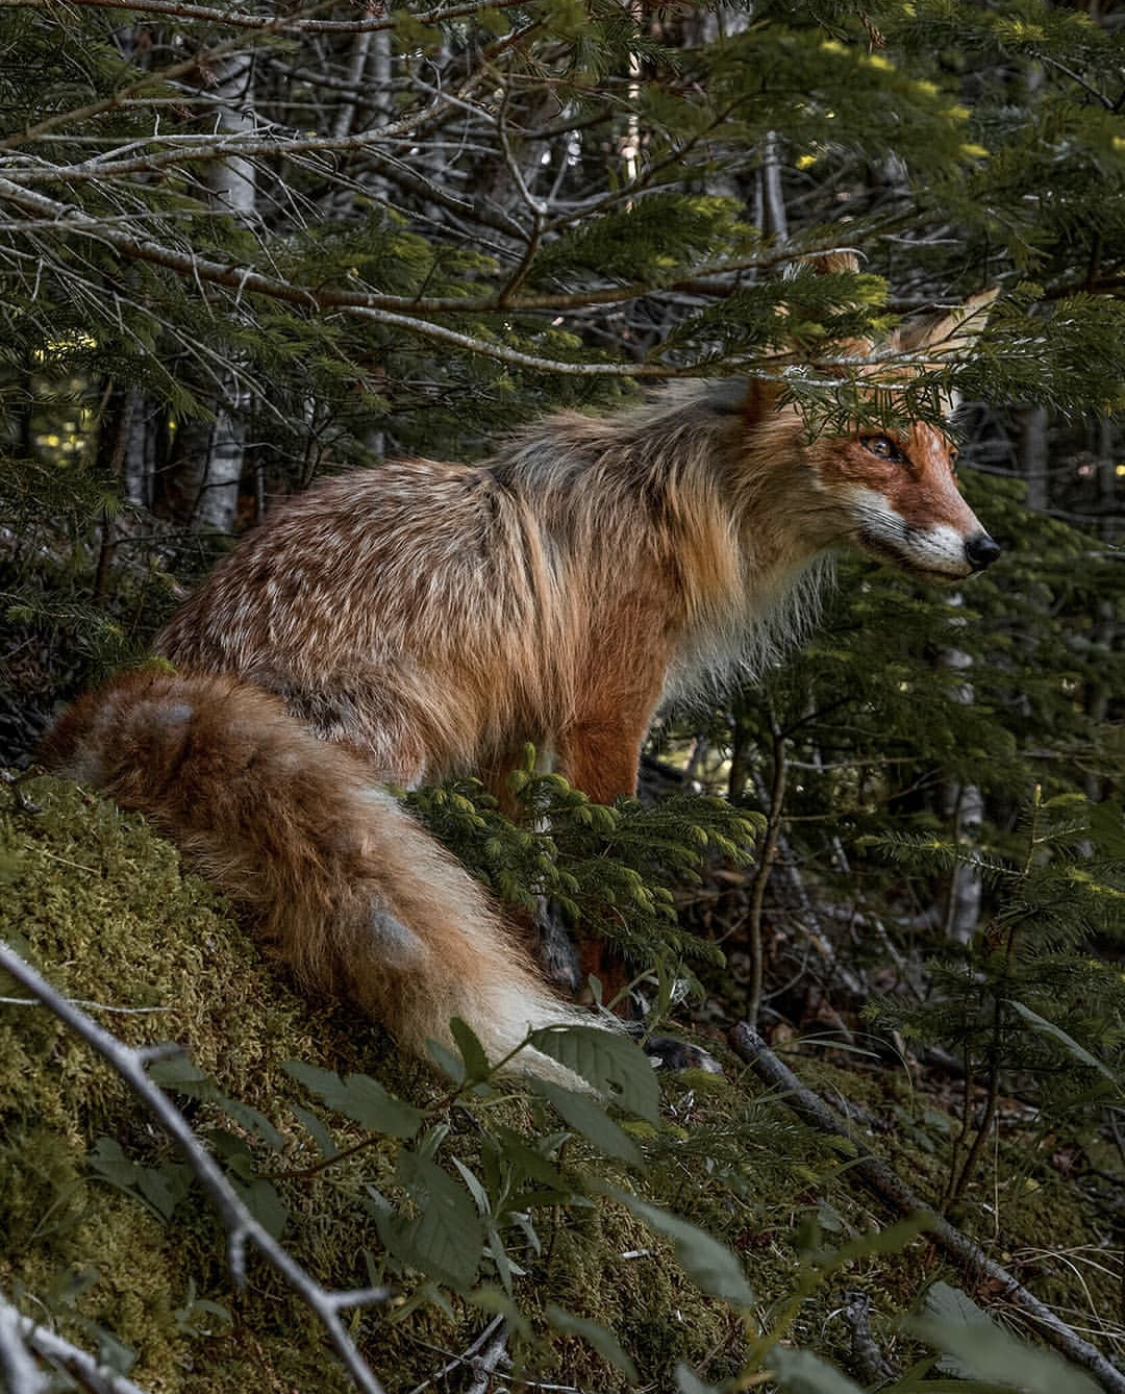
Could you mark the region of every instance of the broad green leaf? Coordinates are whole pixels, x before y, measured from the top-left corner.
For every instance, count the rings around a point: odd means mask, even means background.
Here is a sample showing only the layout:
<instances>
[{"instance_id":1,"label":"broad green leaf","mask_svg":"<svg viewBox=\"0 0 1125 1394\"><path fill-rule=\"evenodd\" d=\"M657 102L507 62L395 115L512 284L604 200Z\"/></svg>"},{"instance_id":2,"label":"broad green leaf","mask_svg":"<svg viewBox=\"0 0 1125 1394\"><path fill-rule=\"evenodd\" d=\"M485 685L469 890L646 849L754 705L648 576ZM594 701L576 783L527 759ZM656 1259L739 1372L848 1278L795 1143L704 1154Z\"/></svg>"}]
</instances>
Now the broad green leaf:
<instances>
[{"instance_id":1,"label":"broad green leaf","mask_svg":"<svg viewBox=\"0 0 1125 1394\"><path fill-rule=\"evenodd\" d=\"M422 1112L392 1096L377 1080L362 1074L352 1074L343 1079L334 1072L298 1061L287 1061L284 1068L290 1075L322 1098L327 1105L372 1131L400 1138L411 1138L416 1134L423 1120Z\"/></svg>"},{"instance_id":2,"label":"broad green leaf","mask_svg":"<svg viewBox=\"0 0 1125 1394\"><path fill-rule=\"evenodd\" d=\"M262 1178L256 1178L248 1184L234 1183L241 1198L255 1220L275 1239L280 1238L290 1213L272 1183Z\"/></svg>"},{"instance_id":3,"label":"broad green leaf","mask_svg":"<svg viewBox=\"0 0 1125 1394\"><path fill-rule=\"evenodd\" d=\"M485 1051L478 1038L466 1022L454 1016L450 1024L451 1033L464 1063L465 1079L471 1082L485 1080L489 1073L489 1062Z\"/></svg>"},{"instance_id":4,"label":"broad green leaf","mask_svg":"<svg viewBox=\"0 0 1125 1394\"><path fill-rule=\"evenodd\" d=\"M777 1346L769 1354L769 1364L782 1388L794 1394L862 1394L861 1388L839 1370L810 1351Z\"/></svg>"},{"instance_id":5,"label":"broad green leaf","mask_svg":"<svg viewBox=\"0 0 1125 1394\"><path fill-rule=\"evenodd\" d=\"M322 1158L333 1156L339 1151L327 1129L318 1117L310 1111L298 1105L290 1105L291 1111L313 1139Z\"/></svg>"},{"instance_id":6,"label":"broad green leaf","mask_svg":"<svg viewBox=\"0 0 1125 1394\"><path fill-rule=\"evenodd\" d=\"M676 1387L679 1394L719 1394L718 1388L703 1381L685 1364L678 1362L675 1369Z\"/></svg>"},{"instance_id":7,"label":"broad green leaf","mask_svg":"<svg viewBox=\"0 0 1125 1394\"><path fill-rule=\"evenodd\" d=\"M658 1233L672 1241L678 1262L702 1290L737 1307L747 1307L753 1304L754 1296L745 1276L741 1261L734 1251L691 1223L608 1184L604 1188Z\"/></svg>"},{"instance_id":8,"label":"broad green leaf","mask_svg":"<svg viewBox=\"0 0 1125 1394\"><path fill-rule=\"evenodd\" d=\"M532 1088L549 1101L570 1127L607 1155L618 1158L634 1166L643 1166L643 1159L637 1147L624 1131L594 1102L585 1096L542 1080L531 1080Z\"/></svg>"},{"instance_id":9,"label":"broad green leaf","mask_svg":"<svg viewBox=\"0 0 1125 1394\"><path fill-rule=\"evenodd\" d=\"M575 1072L611 1101L653 1123L659 1120L659 1086L649 1057L627 1036L595 1027L579 1025L545 1028L533 1033L529 1041L533 1047Z\"/></svg>"},{"instance_id":10,"label":"broad green leaf","mask_svg":"<svg viewBox=\"0 0 1125 1394\"><path fill-rule=\"evenodd\" d=\"M465 1081L465 1064L461 1057L446 1046L430 1038L426 1043L427 1052L441 1071L447 1075L457 1086Z\"/></svg>"},{"instance_id":11,"label":"broad green leaf","mask_svg":"<svg viewBox=\"0 0 1125 1394\"><path fill-rule=\"evenodd\" d=\"M218 1107L232 1119L276 1151L284 1147L284 1139L267 1117L256 1108L222 1093L212 1079L192 1061L189 1055L183 1053L168 1059L154 1062L149 1068L149 1077L160 1087L178 1092Z\"/></svg>"},{"instance_id":12,"label":"broad green leaf","mask_svg":"<svg viewBox=\"0 0 1125 1394\"><path fill-rule=\"evenodd\" d=\"M632 1360L622 1347L614 1334L606 1328L595 1322L578 1316L552 1303L548 1303L546 1309L547 1318L555 1328L566 1334L579 1336L623 1374L632 1383L638 1382L638 1373Z\"/></svg>"},{"instance_id":13,"label":"broad green leaf","mask_svg":"<svg viewBox=\"0 0 1125 1394\"><path fill-rule=\"evenodd\" d=\"M944 1370L1007 1388L1018 1388L1030 1394L1096 1394L1098 1387L1088 1374L1051 1352L1030 1346L997 1326L964 1294L940 1282L926 1294L926 1315L909 1319L907 1329L942 1352Z\"/></svg>"},{"instance_id":14,"label":"broad green leaf","mask_svg":"<svg viewBox=\"0 0 1125 1394\"><path fill-rule=\"evenodd\" d=\"M1052 1038L1062 1045L1076 1058L1082 1063L1097 1070L1105 1076L1116 1083L1114 1074L1061 1028L1042 1017L1024 1004L1018 1001L1010 999L1010 1004L1025 1021L1036 1031Z\"/></svg>"},{"instance_id":15,"label":"broad green leaf","mask_svg":"<svg viewBox=\"0 0 1125 1394\"><path fill-rule=\"evenodd\" d=\"M135 1183L138 1166L127 1158L119 1142L114 1139L104 1136L98 1138L95 1146L89 1155L90 1164L97 1173L118 1186L127 1187Z\"/></svg>"},{"instance_id":16,"label":"broad green leaf","mask_svg":"<svg viewBox=\"0 0 1125 1394\"><path fill-rule=\"evenodd\" d=\"M519 1134L497 1123L494 1128L494 1135L502 1156L509 1166L519 1170L526 1177L537 1182L555 1192L566 1193L572 1191L573 1187L544 1156L529 1146Z\"/></svg>"},{"instance_id":17,"label":"broad green leaf","mask_svg":"<svg viewBox=\"0 0 1125 1394\"><path fill-rule=\"evenodd\" d=\"M404 1221L398 1216L391 1218L387 1227L391 1241L387 1245L422 1272L458 1287L467 1287L477 1272L483 1250L483 1229L476 1208L467 1192L434 1163L405 1149L399 1155L396 1168L399 1179L410 1191L420 1211L416 1219Z\"/></svg>"},{"instance_id":18,"label":"broad green leaf","mask_svg":"<svg viewBox=\"0 0 1125 1394\"><path fill-rule=\"evenodd\" d=\"M511 1331L525 1340L531 1341L533 1337L531 1325L511 1296L499 1288L492 1286L483 1286L465 1294L466 1301L484 1311L504 1316Z\"/></svg>"}]
</instances>

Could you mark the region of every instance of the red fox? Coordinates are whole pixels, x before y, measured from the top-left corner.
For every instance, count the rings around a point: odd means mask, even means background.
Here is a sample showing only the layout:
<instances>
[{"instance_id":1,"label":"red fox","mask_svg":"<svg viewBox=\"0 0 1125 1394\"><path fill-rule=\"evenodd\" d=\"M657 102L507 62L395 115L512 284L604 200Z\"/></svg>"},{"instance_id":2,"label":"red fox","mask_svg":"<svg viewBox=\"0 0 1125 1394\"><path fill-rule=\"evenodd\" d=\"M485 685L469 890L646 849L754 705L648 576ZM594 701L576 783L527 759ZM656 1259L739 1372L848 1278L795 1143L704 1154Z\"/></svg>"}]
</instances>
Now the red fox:
<instances>
[{"instance_id":1,"label":"red fox","mask_svg":"<svg viewBox=\"0 0 1125 1394\"><path fill-rule=\"evenodd\" d=\"M357 999L411 1048L447 1038L450 1017L467 1019L495 1060L534 1026L582 1018L550 992L476 884L379 787L385 781L407 786L469 771L499 787L529 740L574 784L600 803L635 792L640 745L660 703L770 661L809 626L832 549L848 542L915 575L952 583L990 564L1000 552L956 489L949 437L922 422L899 434L864 430L810 440L797 413L765 389L700 381L666 388L647 405L604 420L562 413L528 429L478 467L409 459L323 481L281 507L239 544L173 618L155 644L179 671L129 673L76 703L45 741L44 762L151 816L220 887L253 913L301 978ZM964 312L894 336L883 348L921 356L950 341Z\"/></svg>"}]
</instances>

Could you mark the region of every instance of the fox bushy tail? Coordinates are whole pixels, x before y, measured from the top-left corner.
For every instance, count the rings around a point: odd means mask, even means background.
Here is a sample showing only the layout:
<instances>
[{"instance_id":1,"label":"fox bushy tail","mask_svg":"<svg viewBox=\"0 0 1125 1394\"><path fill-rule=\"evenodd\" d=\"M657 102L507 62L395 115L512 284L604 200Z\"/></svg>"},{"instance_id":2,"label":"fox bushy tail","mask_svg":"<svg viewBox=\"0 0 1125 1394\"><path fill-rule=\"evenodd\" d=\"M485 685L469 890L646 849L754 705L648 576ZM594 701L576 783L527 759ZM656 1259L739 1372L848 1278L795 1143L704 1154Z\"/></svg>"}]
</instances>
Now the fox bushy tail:
<instances>
[{"instance_id":1,"label":"fox bushy tail","mask_svg":"<svg viewBox=\"0 0 1125 1394\"><path fill-rule=\"evenodd\" d=\"M44 742L40 757L49 768L107 792L120 806L141 811L176 842L197 869L246 910L305 985L351 998L387 1026L407 1049L423 1054L427 1038L448 1043L450 1018L458 1015L472 1027L493 1062L510 1052L534 1027L591 1022L590 1016L558 1000L538 977L534 964L494 911L483 889L374 780L362 757L312 736L273 696L230 677L142 670L120 676L72 706ZM537 1052L523 1051L512 1067L558 1077L558 1067Z\"/></svg>"}]
</instances>

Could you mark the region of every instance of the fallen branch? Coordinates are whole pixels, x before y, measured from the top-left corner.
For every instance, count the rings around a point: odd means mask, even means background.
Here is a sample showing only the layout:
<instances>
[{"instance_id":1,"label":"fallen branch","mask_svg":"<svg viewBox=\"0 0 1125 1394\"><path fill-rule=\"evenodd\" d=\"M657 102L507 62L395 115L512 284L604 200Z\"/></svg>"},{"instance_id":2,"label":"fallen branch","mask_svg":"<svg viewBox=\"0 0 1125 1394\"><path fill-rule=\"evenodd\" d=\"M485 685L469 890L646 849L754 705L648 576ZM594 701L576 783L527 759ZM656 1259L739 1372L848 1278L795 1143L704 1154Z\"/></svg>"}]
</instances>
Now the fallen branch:
<instances>
[{"instance_id":1,"label":"fallen branch","mask_svg":"<svg viewBox=\"0 0 1125 1394\"><path fill-rule=\"evenodd\" d=\"M5 1330L20 1338L25 1351L32 1351L55 1369L63 1371L92 1394L146 1394L143 1389L125 1376L108 1368L87 1352L75 1346L49 1329L22 1315L0 1295L0 1343ZM11 1383L13 1394L21 1394L32 1387ZM48 1380L35 1371L42 1384L35 1387L47 1390ZM0 1349L0 1368L3 1368L3 1353Z\"/></svg>"},{"instance_id":2,"label":"fallen branch","mask_svg":"<svg viewBox=\"0 0 1125 1394\"><path fill-rule=\"evenodd\" d=\"M383 1394L382 1386L352 1341L339 1315L342 1310L384 1302L391 1293L381 1288L334 1293L320 1286L255 1219L177 1108L147 1074L147 1064L180 1050L166 1045L139 1049L131 1048L110 1034L61 994L7 944L0 939L0 967L19 982L92 1047L120 1075L182 1149L189 1166L218 1209L228 1234L228 1255L234 1281L239 1288L245 1283L245 1247L250 1242L319 1317L338 1356L363 1394ZM15 1394L37 1394L37 1385L14 1382ZM0 1324L0 1370L9 1373L3 1362L8 1357Z\"/></svg>"},{"instance_id":3,"label":"fallen branch","mask_svg":"<svg viewBox=\"0 0 1125 1394\"><path fill-rule=\"evenodd\" d=\"M47 1378L38 1368L23 1340L22 1319L18 1311L0 1296L0 1382L8 1394L46 1394L48 1383Z\"/></svg>"},{"instance_id":4,"label":"fallen branch","mask_svg":"<svg viewBox=\"0 0 1125 1394\"><path fill-rule=\"evenodd\" d=\"M760 1035L743 1021L734 1027L728 1037L732 1050L751 1066L765 1085L784 1091L785 1102L803 1121L830 1135L846 1139L858 1154L849 1169L875 1195L904 1215L932 1210L893 1170L859 1141L836 1119L822 1099L799 1083L798 1078L768 1047ZM1109 1394L1125 1394L1125 1375L1095 1348L1075 1333L1047 1306L1016 1281L1009 1272L987 1256L978 1245L941 1216L932 1215L925 1230L972 1279L986 1279L1004 1298L1033 1321L1045 1339L1074 1363L1088 1370Z\"/></svg>"}]
</instances>

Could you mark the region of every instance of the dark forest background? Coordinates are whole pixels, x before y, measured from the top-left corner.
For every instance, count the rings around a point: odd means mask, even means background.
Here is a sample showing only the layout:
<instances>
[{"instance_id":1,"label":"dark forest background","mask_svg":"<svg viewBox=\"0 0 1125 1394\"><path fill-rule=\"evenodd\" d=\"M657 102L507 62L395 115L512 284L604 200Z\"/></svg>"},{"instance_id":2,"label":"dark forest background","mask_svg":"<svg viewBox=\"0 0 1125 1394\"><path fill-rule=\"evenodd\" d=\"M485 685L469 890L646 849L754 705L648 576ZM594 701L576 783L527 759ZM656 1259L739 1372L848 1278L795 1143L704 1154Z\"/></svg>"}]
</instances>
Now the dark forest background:
<instances>
[{"instance_id":1,"label":"dark forest background","mask_svg":"<svg viewBox=\"0 0 1125 1394\"><path fill-rule=\"evenodd\" d=\"M599 821L559 782L526 781L530 824L511 826L471 783L414 796L415 808L505 900L526 907L551 892L620 945L648 1004L721 1055L728 1028L744 1018L897 1162L921 1195L1019 1273L1110 1358L1121 1359L1125 865L1125 445L1120 417L1125 372L1125 9L1109 2L648 4L645 0L506 0L407 8L10 0L0 13L0 763L22 768L58 706L119 666L143 662L152 636L190 586L277 498L322 476L408 453L475 461L516 425L560 406L607 413L670 376L733 376L773 358L814 431L839 422L852 404L846 385L800 367L832 364L844 343L994 286L1001 292L973 357L921 376L904 409L934 416L942 390L960 394L961 482L1004 557L963 589L933 591L865 560L846 558L814 638L752 688L660 720L649 741L640 801ZM885 1310L875 1375L846 1342L774 1320L785 1293L823 1291L825 1323L833 1300L824 1246L854 1240L875 1217L847 1210L846 1185L741 1077L713 1115L686 1083L664 1086L691 1153L680 1188L648 1190L648 1203L688 1215L766 1277L759 1346L739 1323L708 1330L707 1348L632 1328L623 1352L579 1284L525 1336L517 1308L545 1284L540 1235L513 1273L498 1236L468 1276L381 1227L367 1268L402 1285L410 1309L461 1324L430 1343L460 1350L485 1319L463 1296L485 1280L514 1350L592 1342L602 1364L551 1387L602 1387L638 1371L644 1388L770 1378L836 1392L837 1369L807 1385L770 1355L792 1338L833 1358L864 1386L923 1377L896 1319L936 1274L880 1275L870 1249L855 1252ZM17 890L37 838L85 866L102 812L26 813L12 797L10 939L65 956L48 901ZM94 1284L66 1296L74 1255L43 1256L13 1207L0 1287L116 1334L119 1368L149 1368ZM423 1208L461 1173L433 1164L441 1139L393 1183ZM203 1343L205 1308L228 1277L196 1272L175 1340ZM74 1187L113 1170L76 1099ZM558 1125L535 1118L538 1178L560 1204ZM382 1360L378 1317L366 1317L359 1344L392 1388L424 1387ZM27 1121L0 1089L7 1165L28 1154ZM142 1171L173 1162L122 1160L114 1184L143 1196ZM467 1181L448 1211L462 1227L487 1212ZM861 269L813 276L815 256L847 249ZM581 1146L614 1153L605 1133L566 1117ZM192 1384L179 1354L151 1387ZM797 1235L774 1273L765 1251L781 1232ZM1004 1359L990 1371L958 1371L1004 1388ZM454 1362L448 1387L470 1388L471 1372ZM11 1006L12 1050L30 1051ZM983 1280L945 1275L979 1300ZM147 1200L173 1226L177 1201ZM317 1207L286 1196L288 1217Z\"/></svg>"}]
</instances>

